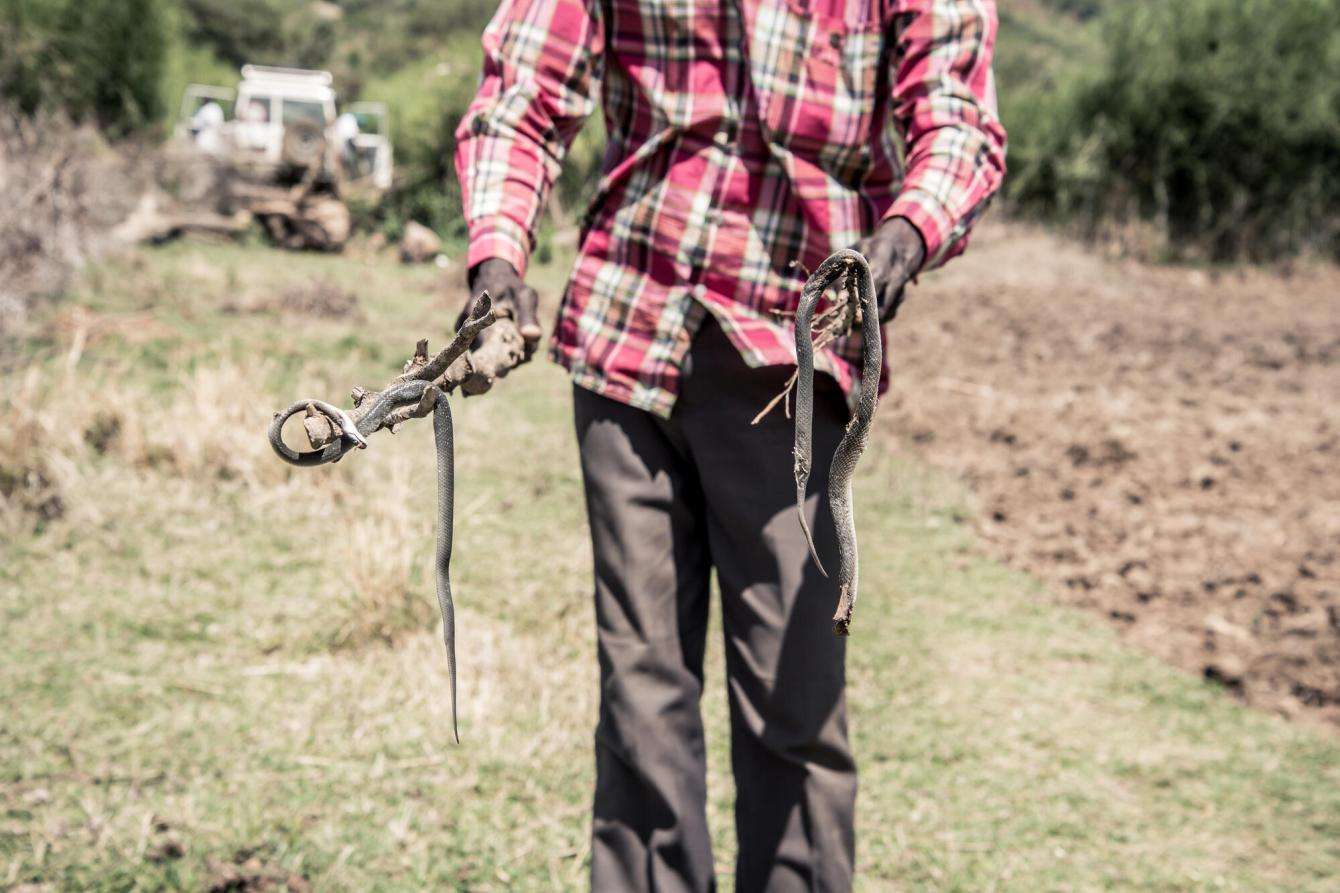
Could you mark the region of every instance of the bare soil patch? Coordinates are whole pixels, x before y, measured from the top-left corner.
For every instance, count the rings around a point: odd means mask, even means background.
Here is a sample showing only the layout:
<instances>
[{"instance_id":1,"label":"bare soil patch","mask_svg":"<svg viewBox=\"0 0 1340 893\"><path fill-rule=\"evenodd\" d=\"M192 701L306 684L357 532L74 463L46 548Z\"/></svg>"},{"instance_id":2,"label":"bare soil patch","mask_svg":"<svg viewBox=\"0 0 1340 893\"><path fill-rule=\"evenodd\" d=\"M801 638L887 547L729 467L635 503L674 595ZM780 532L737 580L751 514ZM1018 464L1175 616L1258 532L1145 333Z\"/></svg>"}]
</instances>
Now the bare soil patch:
<instances>
[{"instance_id":1,"label":"bare soil patch","mask_svg":"<svg viewBox=\"0 0 1340 893\"><path fill-rule=\"evenodd\" d=\"M230 861L210 860L209 893L261 893L266 890L272 893L309 893L312 889L311 883L304 877L284 870L264 861L256 852L245 850L238 852Z\"/></svg>"},{"instance_id":2,"label":"bare soil patch","mask_svg":"<svg viewBox=\"0 0 1340 893\"><path fill-rule=\"evenodd\" d=\"M1252 270L1215 272L1110 261L1030 229L997 225L985 228L970 253L916 288L892 330L893 383L880 423L932 462L965 476L981 499L976 525L990 550L1051 582L1062 599L1102 613L1132 641L1177 665L1219 681L1253 706L1340 722L1340 289L1340 270L1318 264L1283 274Z\"/></svg>"},{"instance_id":3,"label":"bare soil patch","mask_svg":"<svg viewBox=\"0 0 1340 893\"><path fill-rule=\"evenodd\" d=\"M228 298L221 307L224 313L232 315L279 312L292 315L323 319L345 319L357 322L363 321L365 317L356 293L339 285L333 278L320 276L306 282L293 284L279 292L260 297Z\"/></svg>"}]
</instances>

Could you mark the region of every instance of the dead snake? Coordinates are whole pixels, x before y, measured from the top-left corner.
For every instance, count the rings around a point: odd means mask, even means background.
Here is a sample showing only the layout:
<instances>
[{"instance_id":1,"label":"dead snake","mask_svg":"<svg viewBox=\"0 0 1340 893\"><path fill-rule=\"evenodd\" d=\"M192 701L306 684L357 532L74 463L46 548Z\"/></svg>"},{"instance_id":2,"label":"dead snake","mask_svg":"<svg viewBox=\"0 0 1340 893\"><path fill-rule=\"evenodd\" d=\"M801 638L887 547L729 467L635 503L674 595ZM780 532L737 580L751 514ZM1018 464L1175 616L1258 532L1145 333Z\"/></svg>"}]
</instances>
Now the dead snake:
<instances>
[{"instance_id":1,"label":"dead snake","mask_svg":"<svg viewBox=\"0 0 1340 893\"><path fill-rule=\"evenodd\" d=\"M408 407L426 408L425 399L432 400L438 504L435 562L437 596L442 620L443 636L447 657L454 738L459 742L457 714L457 679L454 610L449 571L453 545L454 467L454 441L451 411L446 394L430 379L413 376L438 374L469 348L480 331L495 321L487 295L476 306L471 317L464 322L451 344L432 365L405 374L351 413L323 401L299 400L275 415L268 429L269 444L280 458L296 466L307 467L339 461L350 449L366 447L366 438L379 429L398 420L391 415ZM303 452L294 451L282 440L282 429L288 418L310 407L326 416L339 436L320 449Z\"/></svg>"},{"instance_id":2,"label":"dead snake","mask_svg":"<svg viewBox=\"0 0 1340 893\"><path fill-rule=\"evenodd\" d=\"M839 598L833 621L836 635L847 636L857 595L858 576L857 543L852 498L852 479L858 462L866 446L877 402L882 360L881 328L871 274L866 259L856 251L845 249L832 254L806 279L795 318L797 366L794 466L799 519L811 553L821 572L827 575L818 556L805 516L806 488L812 465L813 398L814 394L814 346L811 332L817 303L826 291L843 281L849 293L847 315L841 327L848 330L855 324L860 324L862 340L862 366L856 407L830 464L828 498L836 529L840 563L838 572Z\"/></svg>"}]
</instances>

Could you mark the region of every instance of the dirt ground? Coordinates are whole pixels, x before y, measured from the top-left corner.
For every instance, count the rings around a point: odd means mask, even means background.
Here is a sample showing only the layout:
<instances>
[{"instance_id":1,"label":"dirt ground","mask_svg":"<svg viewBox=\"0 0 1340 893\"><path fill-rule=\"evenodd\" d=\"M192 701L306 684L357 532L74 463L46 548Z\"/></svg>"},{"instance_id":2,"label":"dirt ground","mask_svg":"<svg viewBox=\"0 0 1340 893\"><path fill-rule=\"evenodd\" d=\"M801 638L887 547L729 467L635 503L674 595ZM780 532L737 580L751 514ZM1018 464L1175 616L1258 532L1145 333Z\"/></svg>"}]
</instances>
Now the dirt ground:
<instances>
[{"instance_id":1,"label":"dirt ground","mask_svg":"<svg viewBox=\"0 0 1340 893\"><path fill-rule=\"evenodd\" d=\"M1288 273L1161 268L1111 260L1033 230L995 223L981 229L970 252L915 288L891 335L895 381L879 422L930 461L966 477L982 502L976 522L990 551L1052 583L1060 599L1102 613L1131 641L1192 672L1217 680L1253 706L1340 723L1340 300L1340 268L1304 265Z\"/></svg>"}]
</instances>

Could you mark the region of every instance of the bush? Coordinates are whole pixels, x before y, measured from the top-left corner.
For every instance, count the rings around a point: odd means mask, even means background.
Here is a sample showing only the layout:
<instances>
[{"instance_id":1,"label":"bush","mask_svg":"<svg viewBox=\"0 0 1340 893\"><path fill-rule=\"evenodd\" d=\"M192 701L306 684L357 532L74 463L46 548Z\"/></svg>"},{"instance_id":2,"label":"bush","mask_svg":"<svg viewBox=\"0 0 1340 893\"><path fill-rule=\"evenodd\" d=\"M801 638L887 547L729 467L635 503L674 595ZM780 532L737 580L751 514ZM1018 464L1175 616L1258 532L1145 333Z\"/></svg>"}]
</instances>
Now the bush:
<instances>
[{"instance_id":1,"label":"bush","mask_svg":"<svg viewBox=\"0 0 1340 893\"><path fill-rule=\"evenodd\" d=\"M1092 74L1070 79L1060 87L1010 99L1006 123L1012 137L1011 170L1006 192L1017 208L1051 217L1078 220L1095 229L1112 220L1144 220L1154 225L1171 254L1263 260L1313 247L1336 253L1340 246L1340 34L1340 0L1181 0L1120 4L1102 19L1107 56Z\"/></svg>"},{"instance_id":2,"label":"bush","mask_svg":"<svg viewBox=\"0 0 1340 893\"><path fill-rule=\"evenodd\" d=\"M1111 5L1112 0L1045 0L1045 5L1060 12L1074 16L1082 20L1097 16L1106 5Z\"/></svg>"},{"instance_id":3,"label":"bush","mask_svg":"<svg viewBox=\"0 0 1340 893\"><path fill-rule=\"evenodd\" d=\"M466 234L453 160L456 146L454 133L476 91L481 68L480 25L473 29L462 29L440 53L407 66L386 79L370 83L365 91L368 98L386 101L391 111L391 134L396 156L396 186L382 205L383 225L389 236L397 238L405 222L413 219L430 227L451 244L463 245ZM597 113L574 141L553 194L568 221L579 217L599 175L605 142L603 125Z\"/></svg>"},{"instance_id":4,"label":"bush","mask_svg":"<svg viewBox=\"0 0 1340 893\"><path fill-rule=\"evenodd\" d=\"M192 45L205 47L235 68L250 63L332 69L345 95L352 95L351 87L370 77L390 75L410 62L434 54L462 32L478 34L497 5L496 0L342 0L338 3L303 0L180 0L185 14L185 36Z\"/></svg>"},{"instance_id":5,"label":"bush","mask_svg":"<svg viewBox=\"0 0 1340 893\"><path fill-rule=\"evenodd\" d=\"M61 116L40 111L32 118L0 105L0 201L5 209L0 215L0 368L4 367L7 337L22 329L30 307L42 299L54 297L64 290L73 271L90 257L96 257L115 244L114 228L133 210L149 174L142 164L110 149L92 125L75 126Z\"/></svg>"},{"instance_id":6,"label":"bush","mask_svg":"<svg viewBox=\"0 0 1340 893\"><path fill-rule=\"evenodd\" d=\"M43 109L61 112L76 120L93 122L116 137L158 120L163 112L161 85L170 44L172 14L165 0L2 0L0 7L0 95L29 115Z\"/></svg>"},{"instance_id":7,"label":"bush","mask_svg":"<svg viewBox=\"0 0 1340 893\"><path fill-rule=\"evenodd\" d=\"M278 62L284 49L282 27L285 15L297 9L298 3L287 0L182 0L185 38L192 44L208 47L221 59L236 68L248 63Z\"/></svg>"}]
</instances>

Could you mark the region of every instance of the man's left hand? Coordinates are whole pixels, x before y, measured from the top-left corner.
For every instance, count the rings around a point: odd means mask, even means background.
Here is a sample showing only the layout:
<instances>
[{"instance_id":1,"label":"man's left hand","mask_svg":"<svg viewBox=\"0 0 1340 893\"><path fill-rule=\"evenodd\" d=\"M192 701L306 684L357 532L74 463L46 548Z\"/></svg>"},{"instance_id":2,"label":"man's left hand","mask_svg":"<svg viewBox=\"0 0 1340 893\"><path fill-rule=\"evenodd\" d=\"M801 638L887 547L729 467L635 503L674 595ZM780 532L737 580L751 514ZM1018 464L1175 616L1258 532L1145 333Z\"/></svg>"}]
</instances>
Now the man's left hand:
<instances>
[{"instance_id":1,"label":"man's left hand","mask_svg":"<svg viewBox=\"0 0 1340 893\"><path fill-rule=\"evenodd\" d=\"M920 233L905 217L895 217L885 221L869 236L859 242L855 249L867 258L871 271L882 323L893 319L903 299L906 284L919 272L924 261L925 247Z\"/></svg>"}]
</instances>

